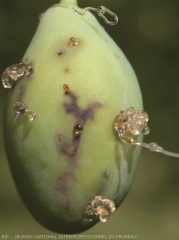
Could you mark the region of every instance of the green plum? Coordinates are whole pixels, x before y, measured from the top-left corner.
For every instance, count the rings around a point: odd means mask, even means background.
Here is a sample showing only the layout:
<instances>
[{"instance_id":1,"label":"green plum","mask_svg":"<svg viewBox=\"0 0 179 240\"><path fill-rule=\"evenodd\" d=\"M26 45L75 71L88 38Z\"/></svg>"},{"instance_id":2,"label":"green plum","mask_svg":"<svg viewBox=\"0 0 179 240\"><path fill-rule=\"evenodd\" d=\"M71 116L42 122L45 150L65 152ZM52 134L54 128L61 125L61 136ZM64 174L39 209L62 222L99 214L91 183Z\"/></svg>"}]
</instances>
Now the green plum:
<instances>
[{"instance_id":1,"label":"green plum","mask_svg":"<svg viewBox=\"0 0 179 240\"><path fill-rule=\"evenodd\" d=\"M5 71L3 75L6 87L10 88L5 111L4 131L6 151L11 171L19 193L23 201L35 219L45 227L55 232L64 233L79 233L88 229L95 225L99 220L106 221L109 215L118 207L129 191L133 179L140 154L140 147L132 146L121 142L113 125L114 118L122 110L132 106L137 109L142 109L142 100L140 90L136 76L129 62L116 44L100 25L92 13L88 10L82 16L75 0L62 0L60 4L54 5L42 14L38 28L23 58L21 63L12 66Z\"/></svg>"}]
</instances>

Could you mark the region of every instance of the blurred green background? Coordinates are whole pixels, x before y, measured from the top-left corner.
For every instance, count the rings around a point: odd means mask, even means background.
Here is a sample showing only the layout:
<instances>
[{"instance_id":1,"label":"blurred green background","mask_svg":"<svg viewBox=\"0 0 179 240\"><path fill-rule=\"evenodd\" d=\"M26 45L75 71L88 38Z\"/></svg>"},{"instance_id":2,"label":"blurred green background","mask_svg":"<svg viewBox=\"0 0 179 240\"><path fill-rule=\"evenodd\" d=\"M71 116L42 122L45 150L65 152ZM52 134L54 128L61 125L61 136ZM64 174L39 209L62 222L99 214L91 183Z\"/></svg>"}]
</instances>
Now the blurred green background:
<instances>
[{"instance_id":1,"label":"blurred green background","mask_svg":"<svg viewBox=\"0 0 179 240\"><path fill-rule=\"evenodd\" d=\"M119 23L115 26L107 26L99 19L101 23L121 48L131 63L138 77L144 101L144 109L148 112L150 119L149 124L151 132L145 139L146 142L154 141L160 144L164 149L179 152L179 73L179 0L105 0L79 0L79 6L84 7L89 6L96 7L103 5L115 12L119 18ZM141 240L179 240L179 159L169 157L143 150L133 185L131 191L114 216L110 218L108 224L100 223L92 229L83 234L108 234L112 235L133 234L137 234ZM38 15L54 4L59 2L54 0L39 1L33 0L29 1L15 0L0 0L0 74L8 65L20 61L36 29L38 22ZM3 112L7 91L0 85L0 239L2 234L14 235L15 234L54 234L45 229L34 220L21 201L16 191L14 184L12 180L4 150L3 135Z\"/></svg>"}]
</instances>

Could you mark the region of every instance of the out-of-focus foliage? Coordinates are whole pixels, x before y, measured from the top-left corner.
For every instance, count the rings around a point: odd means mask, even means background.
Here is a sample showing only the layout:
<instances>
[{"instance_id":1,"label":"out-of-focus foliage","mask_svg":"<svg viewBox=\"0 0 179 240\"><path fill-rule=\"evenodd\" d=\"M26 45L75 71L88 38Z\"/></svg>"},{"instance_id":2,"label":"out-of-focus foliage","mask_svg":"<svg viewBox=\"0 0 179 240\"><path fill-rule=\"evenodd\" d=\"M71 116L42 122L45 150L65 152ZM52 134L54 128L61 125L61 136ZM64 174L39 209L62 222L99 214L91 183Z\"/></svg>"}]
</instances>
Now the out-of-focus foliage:
<instances>
[{"instance_id":1,"label":"out-of-focus foliage","mask_svg":"<svg viewBox=\"0 0 179 240\"><path fill-rule=\"evenodd\" d=\"M79 5L82 7L90 6L95 7L102 5L106 6L117 14L119 18L119 23L115 26L106 26L101 20L100 21L122 49L131 63L138 77L143 96L145 110L148 112L150 118L149 125L151 129L150 135L144 138L146 142L155 141L168 150L179 152L179 146L178 136L179 130L179 80L179 0L115 0L111 1L107 0L79 0ZM111 218L107 224L99 224L84 234L138 234L140 239L144 240L159 239L166 240L170 239L175 240L179 239L179 232L178 228L179 216L179 159L170 158L156 153L151 153L144 150L141 159L134 183L131 191L128 196L115 215ZM38 15L50 6L58 2L48 0L44 1L0 0L0 74L8 65L20 61L34 33L38 23ZM39 225L31 216L23 205L15 189L10 173L5 155L4 149L2 128L4 103L8 91L4 89L0 85L0 203L0 238L2 234L52 234L50 232Z\"/></svg>"}]
</instances>

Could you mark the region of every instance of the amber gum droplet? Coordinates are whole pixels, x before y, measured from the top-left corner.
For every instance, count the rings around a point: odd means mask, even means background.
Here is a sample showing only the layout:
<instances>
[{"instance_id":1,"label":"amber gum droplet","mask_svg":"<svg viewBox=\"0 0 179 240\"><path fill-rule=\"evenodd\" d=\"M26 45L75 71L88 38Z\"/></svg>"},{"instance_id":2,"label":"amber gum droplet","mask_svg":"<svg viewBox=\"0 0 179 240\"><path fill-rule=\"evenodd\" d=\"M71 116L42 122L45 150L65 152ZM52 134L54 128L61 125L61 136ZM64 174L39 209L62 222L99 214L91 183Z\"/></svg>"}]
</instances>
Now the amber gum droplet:
<instances>
[{"instance_id":1,"label":"amber gum droplet","mask_svg":"<svg viewBox=\"0 0 179 240\"><path fill-rule=\"evenodd\" d=\"M101 222L106 222L108 220L109 216L113 215L116 209L114 202L108 199L106 199L101 196L95 196L95 198L89 203L90 205L88 207L88 212L85 213L87 214L94 215L98 215Z\"/></svg>"},{"instance_id":2,"label":"amber gum droplet","mask_svg":"<svg viewBox=\"0 0 179 240\"><path fill-rule=\"evenodd\" d=\"M33 112L29 110L27 110L26 109L25 114L29 119L30 122L33 122L35 120L36 116L37 115Z\"/></svg>"},{"instance_id":3,"label":"amber gum droplet","mask_svg":"<svg viewBox=\"0 0 179 240\"><path fill-rule=\"evenodd\" d=\"M125 132L134 135L138 135L141 131L142 133L143 129L147 126L148 119L149 121L148 115L145 111L141 110L136 110L132 107L129 108L123 111L121 111L119 115L115 117L114 122L114 127L117 131L121 129ZM146 128L145 135L150 130Z\"/></svg>"},{"instance_id":4,"label":"amber gum droplet","mask_svg":"<svg viewBox=\"0 0 179 240\"><path fill-rule=\"evenodd\" d=\"M22 63L14 64L13 64L7 68L5 70L2 76L2 83L5 89L6 88L12 88L15 83L21 78L25 76L27 76L32 73L33 69L32 65L28 64L25 64L21 62Z\"/></svg>"},{"instance_id":5,"label":"amber gum droplet","mask_svg":"<svg viewBox=\"0 0 179 240\"><path fill-rule=\"evenodd\" d=\"M31 122L35 120L36 116L37 115L33 112L27 109L26 108L24 104L19 102L16 102L13 107L13 109L17 114L21 114L20 113L28 117Z\"/></svg>"},{"instance_id":6,"label":"amber gum droplet","mask_svg":"<svg viewBox=\"0 0 179 240\"><path fill-rule=\"evenodd\" d=\"M74 134L75 138L81 137L80 136L83 130L83 126L80 124L76 124L74 128Z\"/></svg>"},{"instance_id":7,"label":"amber gum droplet","mask_svg":"<svg viewBox=\"0 0 179 240\"><path fill-rule=\"evenodd\" d=\"M124 120L124 116L121 114L117 115L114 119L114 128L118 131L120 129L122 129L123 124Z\"/></svg>"},{"instance_id":8,"label":"amber gum droplet","mask_svg":"<svg viewBox=\"0 0 179 240\"><path fill-rule=\"evenodd\" d=\"M68 46L70 47L77 46L80 44L80 39L72 37L71 37L68 42Z\"/></svg>"},{"instance_id":9,"label":"amber gum droplet","mask_svg":"<svg viewBox=\"0 0 179 240\"><path fill-rule=\"evenodd\" d=\"M28 75L32 74L33 70L33 68L32 64L26 64L22 62L20 63L21 69L24 73L25 76L30 76Z\"/></svg>"},{"instance_id":10,"label":"amber gum droplet","mask_svg":"<svg viewBox=\"0 0 179 240\"><path fill-rule=\"evenodd\" d=\"M5 89L6 88L12 88L12 87L15 83L15 82L19 80L20 77L24 76L24 73L21 68L20 64L13 64L11 65L7 68L5 70L2 76L2 83Z\"/></svg>"},{"instance_id":11,"label":"amber gum droplet","mask_svg":"<svg viewBox=\"0 0 179 240\"><path fill-rule=\"evenodd\" d=\"M69 86L66 84L64 84L63 87L64 90L66 95L70 92Z\"/></svg>"}]
</instances>

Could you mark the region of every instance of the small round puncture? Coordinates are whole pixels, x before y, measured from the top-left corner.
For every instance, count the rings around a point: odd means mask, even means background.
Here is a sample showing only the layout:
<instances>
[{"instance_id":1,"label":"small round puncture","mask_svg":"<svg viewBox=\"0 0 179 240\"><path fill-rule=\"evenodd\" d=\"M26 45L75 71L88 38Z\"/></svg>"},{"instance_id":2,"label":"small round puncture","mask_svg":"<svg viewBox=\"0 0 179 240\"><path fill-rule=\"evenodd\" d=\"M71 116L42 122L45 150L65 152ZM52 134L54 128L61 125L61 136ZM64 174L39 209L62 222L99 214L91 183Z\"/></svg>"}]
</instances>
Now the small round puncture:
<instances>
[{"instance_id":1,"label":"small round puncture","mask_svg":"<svg viewBox=\"0 0 179 240\"><path fill-rule=\"evenodd\" d=\"M86 215L91 217L92 220L92 216L98 215L101 222L106 222L108 220L109 216L113 215L116 209L114 202L108 199L106 199L101 196L95 196L93 200L89 203L86 209L85 215L86 213Z\"/></svg>"},{"instance_id":2,"label":"small round puncture","mask_svg":"<svg viewBox=\"0 0 179 240\"><path fill-rule=\"evenodd\" d=\"M103 176L107 178L109 178L110 175L109 172L104 172Z\"/></svg>"},{"instance_id":3,"label":"small round puncture","mask_svg":"<svg viewBox=\"0 0 179 240\"><path fill-rule=\"evenodd\" d=\"M16 102L13 107L13 111L14 109L15 113L20 114L22 114L28 117L30 122L34 121L36 117L36 114L33 112L27 109L26 108L24 104L20 102Z\"/></svg>"},{"instance_id":4,"label":"small round puncture","mask_svg":"<svg viewBox=\"0 0 179 240\"><path fill-rule=\"evenodd\" d=\"M13 64L7 68L5 70L2 76L2 83L5 89L6 88L12 88L15 83L21 78L25 76L27 76L31 74L33 70L32 65L28 64L26 64L21 62L17 64Z\"/></svg>"},{"instance_id":5,"label":"small round puncture","mask_svg":"<svg viewBox=\"0 0 179 240\"><path fill-rule=\"evenodd\" d=\"M70 47L78 46L80 44L80 40L77 38L71 37L69 40L67 45Z\"/></svg>"}]
</instances>

